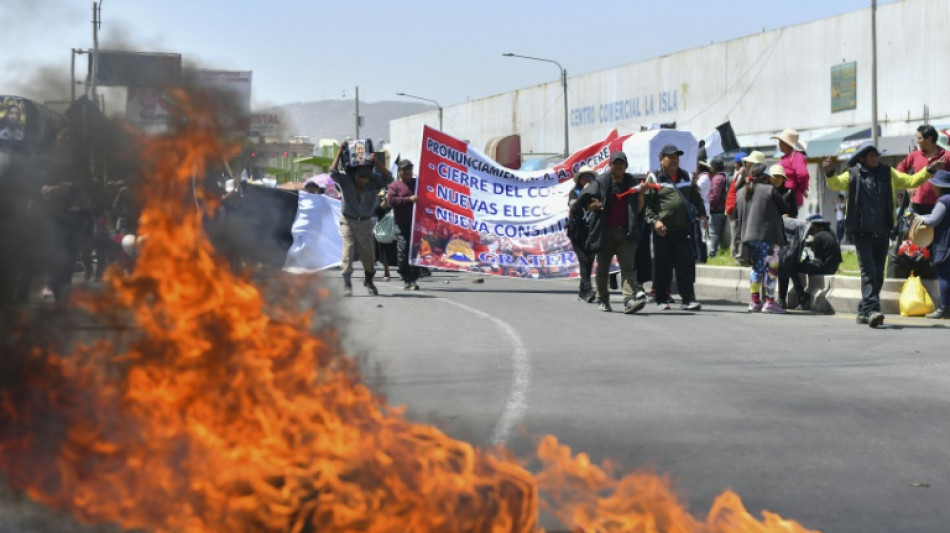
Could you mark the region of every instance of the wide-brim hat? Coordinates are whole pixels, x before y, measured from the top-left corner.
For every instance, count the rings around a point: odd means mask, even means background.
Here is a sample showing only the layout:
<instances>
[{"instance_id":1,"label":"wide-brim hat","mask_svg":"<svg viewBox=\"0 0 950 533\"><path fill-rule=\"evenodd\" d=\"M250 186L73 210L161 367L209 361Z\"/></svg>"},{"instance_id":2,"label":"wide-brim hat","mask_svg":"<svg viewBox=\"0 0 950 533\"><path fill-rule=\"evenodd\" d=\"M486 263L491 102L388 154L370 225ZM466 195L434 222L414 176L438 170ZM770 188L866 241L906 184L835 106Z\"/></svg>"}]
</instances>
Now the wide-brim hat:
<instances>
[{"instance_id":1,"label":"wide-brim hat","mask_svg":"<svg viewBox=\"0 0 950 533\"><path fill-rule=\"evenodd\" d=\"M857 164L859 159L860 159L872 151L880 155L886 154L888 150L880 150L874 145L872 141L865 141L858 146L855 152L849 160L848 166L853 166Z\"/></svg>"},{"instance_id":2,"label":"wide-brim hat","mask_svg":"<svg viewBox=\"0 0 950 533\"><path fill-rule=\"evenodd\" d=\"M768 173L772 176L780 176L787 179L787 177L784 168L781 164L776 164L769 167Z\"/></svg>"},{"instance_id":3,"label":"wide-brim hat","mask_svg":"<svg viewBox=\"0 0 950 533\"><path fill-rule=\"evenodd\" d=\"M950 189L950 171L942 170L938 170L928 181L931 185L945 189Z\"/></svg>"},{"instance_id":4,"label":"wide-brim hat","mask_svg":"<svg viewBox=\"0 0 950 533\"><path fill-rule=\"evenodd\" d=\"M802 152L806 150L803 145L799 142L799 133L793 129L784 129L779 135L773 136L770 138L784 142L790 146L796 151Z\"/></svg>"},{"instance_id":5,"label":"wide-brim hat","mask_svg":"<svg viewBox=\"0 0 950 533\"><path fill-rule=\"evenodd\" d=\"M929 246L933 243L934 237L934 228L927 226L923 226L924 217L917 215L912 222L908 234L908 238L916 245L921 248Z\"/></svg>"},{"instance_id":6,"label":"wide-brim hat","mask_svg":"<svg viewBox=\"0 0 950 533\"><path fill-rule=\"evenodd\" d=\"M742 158L742 161L751 163L756 164L764 164L766 161L765 155L760 151L753 151L747 156Z\"/></svg>"},{"instance_id":7,"label":"wide-brim hat","mask_svg":"<svg viewBox=\"0 0 950 533\"><path fill-rule=\"evenodd\" d=\"M576 172L573 177L575 183L578 183L580 178L585 175L591 175L592 178L596 178L597 172L591 167L587 165L583 165Z\"/></svg>"}]
</instances>

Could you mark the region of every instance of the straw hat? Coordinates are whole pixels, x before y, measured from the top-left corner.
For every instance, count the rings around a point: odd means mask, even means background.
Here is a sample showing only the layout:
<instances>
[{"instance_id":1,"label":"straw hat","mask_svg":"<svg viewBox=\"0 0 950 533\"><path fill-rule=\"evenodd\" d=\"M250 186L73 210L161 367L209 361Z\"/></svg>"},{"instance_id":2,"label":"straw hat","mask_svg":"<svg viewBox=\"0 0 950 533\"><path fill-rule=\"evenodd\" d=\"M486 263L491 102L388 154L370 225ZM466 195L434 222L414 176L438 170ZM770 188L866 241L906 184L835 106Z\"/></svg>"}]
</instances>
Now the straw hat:
<instances>
[{"instance_id":1,"label":"straw hat","mask_svg":"<svg viewBox=\"0 0 950 533\"><path fill-rule=\"evenodd\" d=\"M772 176L780 176L783 178L787 178L785 173L784 168L781 164L774 164L769 169L769 174Z\"/></svg>"},{"instance_id":2,"label":"straw hat","mask_svg":"<svg viewBox=\"0 0 950 533\"><path fill-rule=\"evenodd\" d=\"M764 164L766 161L765 155L759 151L753 151L747 156L743 158L742 157L742 161L751 163L756 164Z\"/></svg>"},{"instance_id":3,"label":"straw hat","mask_svg":"<svg viewBox=\"0 0 950 533\"><path fill-rule=\"evenodd\" d=\"M597 172L591 167L587 165L583 165L576 172L573 177L575 183L579 183L580 178L585 174L589 174L592 178L596 178Z\"/></svg>"},{"instance_id":4,"label":"straw hat","mask_svg":"<svg viewBox=\"0 0 950 533\"><path fill-rule=\"evenodd\" d=\"M804 146L799 141L799 134L796 130L790 129L784 129L779 135L770 137L773 139L780 140L793 148L793 150L801 152L805 150Z\"/></svg>"},{"instance_id":5,"label":"straw hat","mask_svg":"<svg viewBox=\"0 0 950 533\"><path fill-rule=\"evenodd\" d=\"M916 245L921 248L929 246L934 241L934 228L925 226L922 225L924 218L921 216L917 215L912 222L908 234L908 238Z\"/></svg>"}]
</instances>

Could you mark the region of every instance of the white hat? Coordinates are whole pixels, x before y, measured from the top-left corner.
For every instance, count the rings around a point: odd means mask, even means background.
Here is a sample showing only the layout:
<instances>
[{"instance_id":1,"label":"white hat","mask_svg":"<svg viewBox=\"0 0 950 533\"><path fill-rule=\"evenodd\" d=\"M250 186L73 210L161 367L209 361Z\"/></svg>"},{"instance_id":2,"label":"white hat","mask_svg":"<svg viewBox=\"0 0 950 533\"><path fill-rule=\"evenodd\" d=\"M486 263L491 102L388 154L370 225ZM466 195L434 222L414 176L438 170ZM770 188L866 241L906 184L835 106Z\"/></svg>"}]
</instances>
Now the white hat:
<instances>
[{"instance_id":1,"label":"white hat","mask_svg":"<svg viewBox=\"0 0 950 533\"><path fill-rule=\"evenodd\" d=\"M796 151L802 152L806 150L803 145L799 142L799 134L796 130L790 129L784 129L779 135L770 137L772 139L776 139L785 143L792 147Z\"/></svg>"},{"instance_id":2,"label":"white hat","mask_svg":"<svg viewBox=\"0 0 950 533\"><path fill-rule=\"evenodd\" d=\"M760 151L753 151L747 156L743 158L742 157L742 161L751 163L756 164L765 164L766 160L765 155Z\"/></svg>"}]
</instances>

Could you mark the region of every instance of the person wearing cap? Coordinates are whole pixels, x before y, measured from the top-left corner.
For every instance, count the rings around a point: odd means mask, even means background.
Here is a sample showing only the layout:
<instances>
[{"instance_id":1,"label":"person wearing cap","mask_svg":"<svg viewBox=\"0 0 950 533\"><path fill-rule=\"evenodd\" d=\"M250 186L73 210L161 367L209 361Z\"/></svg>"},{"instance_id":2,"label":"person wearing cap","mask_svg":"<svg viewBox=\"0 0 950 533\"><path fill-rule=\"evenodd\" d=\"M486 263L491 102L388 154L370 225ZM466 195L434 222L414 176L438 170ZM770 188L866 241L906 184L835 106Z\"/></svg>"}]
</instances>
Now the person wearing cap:
<instances>
[{"instance_id":1,"label":"person wearing cap","mask_svg":"<svg viewBox=\"0 0 950 533\"><path fill-rule=\"evenodd\" d=\"M784 231L783 216L788 214L790 207L779 191L784 182L784 174L780 164L770 170L764 163L754 163L750 170L752 180L743 189L737 198L737 212L740 224L740 232L743 245L748 247L751 266L749 284L751 293L749 311L780 314L785 313L785 309L777 302L775 293L780 250L786 243ZM760 294L764 292L764 303Z\"/></svg>"},{"instance_id":2,"label":"person wearing cap","mask_svg":"<svg viewBox=\"0 0 950 533\"><path fill-rule=\"evenodd\" d=\"M788 215L794 218L798 217L799 208L803 206L804 200L808 195L810 178L805 155L805 149L799 140L799 133L793 129L785 129L779 134L770 138L778 140L779 149L783 154L780 163L784 170L786 177L785 187L792 192L792 197L789 203L793 211Z\"/></svg>"},{"instance_id":3,"label":"person wearing cap","mask_svg":"<svg viewBox=\"0 0 950 533\"><path fill-rule=\"evenodd\" d=\"M596 254L597 266L595 278L599 310L610 312L608 277L612 259L615 255L620 266L622 281L621 287L624 303L624 313L634 314L645 306L645 295L638 295L633 291L636 280L636 265L635 261L640 233L640 213L643 208L643 197L634 177L626 171L628 165L625 153L618 151L611 154L609 170L599 175L583 189L572 209L585 209L590 212L588 246L591 253Z\"/></svg>"},{"instance_id":4,"label":"person wearing cap","mask_svg":"<svg viewBox=\"0 0 950 533\"><path fill-rule=\"evenodd\" d=\"M360 260L364 268L364 285L371 296L379 293L372 280L375 275L375 244L373 216L377 201L377 194L393 179L390 171L377 160L374 153L370 156L373 166L347 167L344 173L338 170L341 162L342 144L330 166L330 177L339 186L341 193L341 211L340 228L342 240L342 274L344 282L344 296L352 296L351 276L354 270L353 265L354 249L358 250Z\"/></svg>"},{"instance_id":5,"label":"person wearing cap","mask_svg":"<svg viewBox=\"0 0 950 533\"><path fill-rule=\"evenodd\" d=\"M718 253L721 243L726 218L725 207L729 185L729 181L724 171L724 161L719 157L714 157L710 162L710 187L707 202L709 213L709 227L708 256L714 256Z\"/></svg>"},{"instance_id":6,"label":"person wearing cap","mask_svg":"<svg viewBox=\"0 0 950 533\"><path fill-rule=\"evenodd\" d=\"M738 220L735 210L737 190L741 188L745 183L748 172L748 168L752 164L745 162L745 158L749 155L744 152L740 152L735 156L734 163L734 173L728 189L725 205L725 212L730 222L731 238L731 243L730 248L733 257L738 257L741 241L739 234ZM764 162L764 154L762 158Z\"/></svg>"},{"instance_id":7,"label":"person wearing cap","mask_svg":"<svg viewBox=\"0 0 950 533\"><path fill-rule=\"evenodd\" d=\"M694 290L695 274L695 246L692 228L695 221L699 221L705 227L707 223L705 207L698 189L687 172L679 167L679 158L684 152L672 144L662 147L659 157L660 166L654 173L659 189L649 189L645 196L644 219L653 228L654 268L654 282L653 287L658 307L665 310L670 308L671 301L668 295L674 269L676 273L677 286L682 300L681 309L696 311L701 309L701 304L696 299Z\"/></svg>"},{"instance_id":8,"label":"person wearing cap","mask_svg":"<svg viewBox=\"0 0 950 533\"><path fill-rule=\"evenodd\" d=\"M567 234L577 257L579 268L579 285L578 300L593 304L597 297L597 292L592 288L591 280L594 256L590 251L588 245L589 230L588 225L588 211L580 207L577 201L580 197L583 190L597 175L591 167L584 165L578 169L573 178L575 186L568 195L569 215Z\"/></svg>"},{"instance_id":9,"label":"person wearing cap","mask_svg":"<svg viewBox=\"0 0 950 533\"><path fill-rule=\"evenodd\" d=\"M779 272L779 304L785 306L785 298L788 292L788 284L791 279L797 298L796 310L809 310L811 306L810 297L799 274L812 275L832 275L836 273L842 261L840 245L831 229L831 222L826 220L819 214L813 214L808 217L804 223L796 219L785 218L785 231L791 250L781 258ZM801 260L803 250L808 254L808 259ZM791 245L795 239L795 246Z\"/></svg>"},{"instance_id":10,"label":"person wearing cap","mask_svg":"<svg viewBox=\"0 0 950 533\"><path fill-rule=\"evenodd\" d=\"M933 162L915 174L909 175L880 162L881 151L870 142L864 142L848 162L849 169L835 176L829 156L824 159L822 165L829 189L837 191L848 191L845 222L846 228L853 236L861 272L862 299L858 307L856 322L876 328L885 323L880 304L880 292L883 285L890 234L895 224L895 194L897 190L917 187L944 165L942 161Z\"/></svg>"},{"instance_id":11,"label":"person wearing cap","mask_svg":"<svg viewBox=\"0 0 950 533\"><path fill-rule=\"evenodd\" d=\"M386 195L387 203L392 207L395 226L395 238L397 270L402 278L405 290L419 290L418 279L420 275L420 269L410 263L410 254L413 207L417 200L416 189L417 181L413 174L413 163L407 159L403 159L397 162L397 179L388 185Z\"/></svg>"},{"instance_id":12,"label":"person wearing cap","mask_svg":"<svg viewBox=\"0 0 950 533\"><path fill-rule=\"evenodd\" d=\"M933 188L937 199L931 213L923 217L922 225L934 228L933 254L934 264L937 273L940 302L939 307L932 313L926 315L927 318L938 319L950 319L950 213L950 172L941 169L928 182Z\"/></svg>"},{"instance_id":13,"label":"person wearing cap","mask_svg":"<svg viewBox=\"0 0 950 533\"><path fill-rule=\"evenodd\" d=\"M929 125L920 125L917 130L916 138L918 149L912 152L898 164L897 170L906 173L913 173L918 172L933 162L947 159L948 155L944 149L937 145L938 133L934 127ZM916 214L926 215L932 212L937 200L937 195L929 182L925 182L911 192L911 207Z\"/></svg>"}]
</instances>

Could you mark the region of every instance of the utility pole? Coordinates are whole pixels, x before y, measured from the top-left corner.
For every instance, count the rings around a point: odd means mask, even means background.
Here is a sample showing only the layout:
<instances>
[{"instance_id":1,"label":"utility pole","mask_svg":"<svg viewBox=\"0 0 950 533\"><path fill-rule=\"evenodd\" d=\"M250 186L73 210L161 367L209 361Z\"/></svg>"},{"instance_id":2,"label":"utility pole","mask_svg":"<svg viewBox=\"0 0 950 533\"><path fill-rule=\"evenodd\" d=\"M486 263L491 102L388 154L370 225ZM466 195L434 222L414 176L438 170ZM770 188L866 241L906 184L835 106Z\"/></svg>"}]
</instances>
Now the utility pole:
<instances>
[{"instance_id":1,"label":"utility pole","mask_svg":"<svg viewBox=\"0 0 950 533\"><path fill-rule=\"evenodd\" d=\"M92 63L91 98L98 108L99 102L97 95L97 83L99 56L98 53L98 32L101 26L101 5L104 0L100 0L98 3L93 2L92 6L93 10L93 39L94 43Z\"/></svg>"},{"instance_id":2,"label":"utility pole","mask_svg":"<svg viewBox=\"0 0 950 533\"><path fill-rule=\"evenodd\" d=\"M360 139L360 128L361 124L359 108L359 89L356 85L355 94L355 130L356 132L355 139Z\"/></svg>"},{"instance_id":3,"label":"utility pole","mask_svg":"<svg viewBox=\"0 0 950 533\"><path fill-rule=\"evenodd\" d=\"M875 146L878 144L879 136L878 129L879 125L878 120L878 104L877 83L878 79L877 72L877 43L876 18L877 0L871 0L871 22L872 26L871 30L872 50L872 141Z\"/></svg>"}]
</instances>

